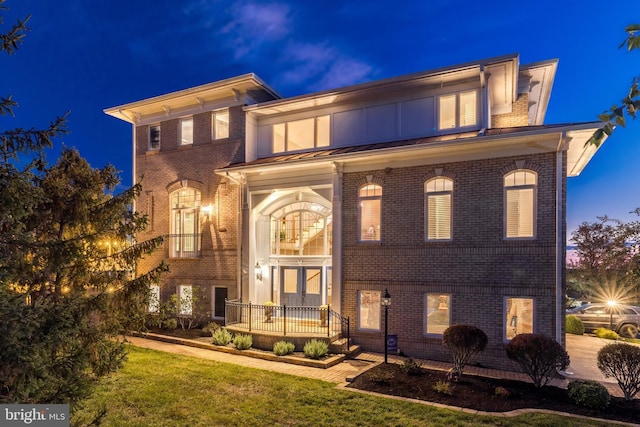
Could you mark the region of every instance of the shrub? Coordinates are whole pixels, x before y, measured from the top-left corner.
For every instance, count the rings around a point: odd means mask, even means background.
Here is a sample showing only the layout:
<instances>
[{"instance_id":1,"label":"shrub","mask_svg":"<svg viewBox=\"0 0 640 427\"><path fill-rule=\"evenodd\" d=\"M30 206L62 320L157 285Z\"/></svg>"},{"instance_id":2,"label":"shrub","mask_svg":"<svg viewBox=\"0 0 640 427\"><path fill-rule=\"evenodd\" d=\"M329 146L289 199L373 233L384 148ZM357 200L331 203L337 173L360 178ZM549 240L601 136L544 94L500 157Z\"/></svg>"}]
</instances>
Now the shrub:
<instances>
[{"instance_id":1,"label":"shrub","mask_svg":"<svg viewBox=\"0 0 640 427\"><path fill-rule=\"evenodd\" d=\"M387 383L391 381L394 377L393 372L389 371L368 371L367 374L369 378L372 382L379 383Z\"/></svg>"},{"instance_id":2,"label":"shrub","mask_svg":"<svg viewBox=\"0 0 640 427\"><path fill-rule=\"evenodd\" d=\"M230 332L225 329L227 328L218 328L212 335L212 343L215 345L225 346L229 344L232 340L232 336Z\"/></svg>"},{"instance_id":3,"label":"shrub","mask_svg":"<svg viewBox=\"0 0 640 427\"><path fill-rule=\"evenodd\" d=\"M245 350L251 348L252 344L252 335L248 334L239 334L234 337L233 342L235 346L238 350Z\"/></svg>"},{"instance_id":4,"label":"shrub","mask_svg":"<svg viewBox=\"0 0 640 427\"><path fill-rule=\"evenodd\" d=\"M516 361L527 375L531 378L535 386L539 388L547 384L558 370L564 370L569 365L570 359L568 354L560 344L550 337L540 334L517 334L509 343L506 348L506 352L509 359Z\"/></svg>"},{"instance_id":5,"label":"shrub","mask_svg":"<svg viewBox=\"0 0 640 427\"><path fill-rule=\"evenodd\" d=\"M433 390L438 393L452 396L453 394L454 387L452 387L450 382L446 381L437 381L432 387Z\"/></svg>"},{"instance_id":6,"label":"shrub","mask_svg":"<svg viewBox=\"0 0 640 427\"><path fill-rule=\"evenodd\" d=\"M167 330L173 330L177 329L178 323L177 319L173 318L169 318L162 321L162 323L161 328Z\"/></svg>"},{"instance_id":7,"label":"shrub","mask_svg":"<svg viewBox=\"0 0 640 427\"><path fill-rule=\"evenodd\" d=\"M577 316L573 315L568 315L566 318L566 333L577 335L583 335L585 331L583 322Z\"/></svg>"},{"instance_id":8,"label":"shrub","mask_svg":"<svg viewBox=\"0 0 640 427\"><path fill-rule=\"evenodd\" d=\"M327 355L328 351L328 344L324 341L313 339L306 343L303 349L305 355L312 359L320 359Z\"/></svg>"},{"instance_id":9,"label":"shrub","mask_svg":"<svg viewBox=\"0 0 640 427\"><path fill-rule=\"evenodd\" d=\"M610 404L610 396L606 387L597 381L585 380L574 380L569 383L567 387L568 395L577 405L593 409L604 409Z\"/></svg>"},{"instance_id":10,"label":"shrub","mask_svg":"<svg viewBox=\"0 0 640 427\"><path fill-rule=\"evenodd\" d=\"M284 341L279 341L274 344L273 350L274 354L278 356L282 356L287 355L293 353L295 349L295 345L293 343Z\"/></svg>"},{"instance_id":11,"label":"shrub","mask_svg":"<svg viewBox=\"0 0 640 427\"><path fill-rule=\"evenodd\" d=\"M207 336L211 337L216 330L220 329L220 325L219 325L215 322L210 322L202 328L202 336Z\"/></svg>"},{"instance_id":12,"label":"shrub","mask_svg":"<svg viewBox=\"0 0 640 427\"><path fill-rule=\"evenodd\" d=\"M613 343L605 345L598 353L597 358L597 365L605 377L614 377L617 381L619 386L623 392L626 400L632 400L635 395L640 391L640 348L633 345L622 343Z\"/></svg>"},{"instance_id":13,"label":"shrub","mask_svg":"<svg viewBox=\"0 0 640 427\"><path fill-rule=\"evenodd\" d=\"M510 398L512 394L507 388L501 386L497 386L496 388L495 386L494 392L495 396L502 398Z\"/></svg>"},{"instance_id":14,"label":"shrub","mask_svg":"<svg viewBox=\"0 0 640 427\"><path fill-rule=\"evenodd\" d=\"M594 330L594 333L597 337L605 339L614 340L618 340L619 337L617 333L614 331L604 328L601 327Z\"/></svg>"},{"instance_id":15,"label":"shrub","mask_svg":"<svg viewBox=\"0 0 640 427\"><path fill-rule=\"evenodd\" d=\"M417 376L422 374L422 367L421 363L417 362L413 358L409 358L404 361L402 365L402 368L405 373L410 376Z\"/></svg>"},{"instance_id":16,"label":"shrub","mask_svg":"<svg viewBox=\"0 0 640 427\"><path fill-rule=\"evenodd\" d=\"M465 366L481 352L485 349L488 341L487 335L480 329L471 325L454 325L447 328L443 334L443 344L451 353L453 357L453 367L448 376L450 379L457 380L462 374Z\"/></svg>"}]
</instances>

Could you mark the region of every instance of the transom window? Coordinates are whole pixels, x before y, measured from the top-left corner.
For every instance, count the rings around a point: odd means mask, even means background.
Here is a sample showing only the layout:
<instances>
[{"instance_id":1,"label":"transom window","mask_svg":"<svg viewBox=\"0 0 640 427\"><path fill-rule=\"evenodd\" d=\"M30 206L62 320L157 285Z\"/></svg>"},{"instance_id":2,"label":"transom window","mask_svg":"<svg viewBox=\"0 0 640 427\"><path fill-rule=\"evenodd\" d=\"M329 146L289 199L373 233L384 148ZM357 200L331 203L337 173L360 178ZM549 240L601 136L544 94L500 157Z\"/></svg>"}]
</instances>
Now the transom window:
<instances>
[{"instance_id":1,"label":"transom window","mask_svg":"<svg viewBox=\"0 0 640 427\"><path fill-rule=\"evenodd\" d=\"M330 120L328 115L317 117L281 123L273 125L273 152L275 153L302 150L329 146L330 140Z\"/></svg>"},{"instance_id":2,"label":"transom window","mask_svg":"<svg viewBox=\"0 0 640 427\"><path fill-rule=\"evenodd\" d=\"M330 209L317 203L309 202L297 202L283 207L271 215L271 255L277 255L308 256L331 255L332 235L332 229L331 225L332 217Z\"/></svg>"},{"instance_id":3,"label":"transom window","mask_svg":"<svg viewBox=\"0 0 640 427\"><path fill-rule=\"evenodd\" d=\"M201 195L200 191L190 188L181 188L171 194L171 233L169 237L170 251L170 257L175 258L191 258L198 257L200 253L201 238L199 228L199 214L201 203Z\"/></svg>"},{"instance_id":4,"label":"transom window","mask_svg":"<svg viewBox=\"0 0 640 427\"><path fill-rule=\"evenodd\" d=\"M180 145L186 145L193 144L193 118L185 118L180 120Z\"/></svg>"},{"instance_id":5,"label":"transom window","mask_svg":"<svg viewBox=\"0 0 640 427\"><path fill-rule=\"evenodd\" d=\"M504 176L505 235L506 238L535 238L537 185L537 174L529 170L520 169L509 173Z\"/></svg>"},{"instance_id":6,"label":"transom window","mask_svg":"<svg viewBox=\"0 0 640 427\"><path fill-rule=\"evenodd\" d=\"M436 177L429 180L424 184L425 198L425 240L429 241L436 240L450 240L452 237L451 222L452 224L452 204L453 182L450 178L442 177Z\"/></svg>"},{"instance_id":7,"label":"transom window","mask_svg":"<svg viewBox=\"0 0 640 427\"><path fill-rule=\"evenodd\" d=\"M439 119L438 126L439 130L443 130L464 127L473 126L477 124L477 90L473 90L463 92L439 96Z\"/></svg>"},{"instance_id":8,"label":"transom window","mask_svg":"<svg viewBox=\"0 0 640 427\"><path fill-rule=\"evenodd\" d=\"M212 135L214 140L220 139L229 138L229 112L228 108L223 110L219 110L212 113Z\"/></svg>"},{"instance_id":9,"label":"transom window","mask_svg":"<svg viewBox=\"0 0 640 427\"><path fill-rule=\"evenodd\" d=\"M359 193L359 241L380 241L381 233L381 209L382 187L376 184L368 184L360 188Z\"/></svg>"},{"instance_id":10,"label":"transom window","mask_svg":"<svg viewBox=\"0 0 640 427\"><path fill-rule=\"evenodd\" d=\"M161 135L161 126L159 125L151 125L149 128L149 149L152 150L156 150L160 149Z\"/></svg>"}]
</instances>

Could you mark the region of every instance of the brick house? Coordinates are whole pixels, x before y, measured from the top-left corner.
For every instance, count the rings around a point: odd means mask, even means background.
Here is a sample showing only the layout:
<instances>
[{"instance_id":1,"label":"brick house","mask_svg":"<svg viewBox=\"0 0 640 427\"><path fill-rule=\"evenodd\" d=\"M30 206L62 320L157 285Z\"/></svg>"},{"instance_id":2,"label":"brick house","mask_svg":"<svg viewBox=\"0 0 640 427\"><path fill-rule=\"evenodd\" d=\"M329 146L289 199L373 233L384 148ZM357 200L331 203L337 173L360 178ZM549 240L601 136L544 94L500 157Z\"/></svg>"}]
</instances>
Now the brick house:
<instances>
[{"instance_id":1,"label":"brick house","mask_svg":"<svg viewBox=\"0 0 640 427\"><path fill-rule=\"evenodd\" d=\"M109 114L132 123L134 130L134 177L144 176L144 191L135 208L150 215L149 236L170 235L165 251L152 256L167 258L172 270L156 292L162 301L172 294L200 291L213 319L224 317L224 298L256 302L274 301L277 305L318 307L323 304L352 320L351 337L364 348L380 352L384 347L381 298L387 289L394 301L389 310L389 332L398 336L398 350L413 357L449 359L441 344L442 333L450 324L475 324L487 333L490 343L480 361L488 366L505 366L504 346L516 333L545 333L564 345L565 234L566 178L579 174L597 149L584 143L599 126L599 122L551 125L543 124L558 61L520 65L518 55L509 55L445 68L284 99L255 76L247 75L105 110Z\"/></svg>"}]
</instances>

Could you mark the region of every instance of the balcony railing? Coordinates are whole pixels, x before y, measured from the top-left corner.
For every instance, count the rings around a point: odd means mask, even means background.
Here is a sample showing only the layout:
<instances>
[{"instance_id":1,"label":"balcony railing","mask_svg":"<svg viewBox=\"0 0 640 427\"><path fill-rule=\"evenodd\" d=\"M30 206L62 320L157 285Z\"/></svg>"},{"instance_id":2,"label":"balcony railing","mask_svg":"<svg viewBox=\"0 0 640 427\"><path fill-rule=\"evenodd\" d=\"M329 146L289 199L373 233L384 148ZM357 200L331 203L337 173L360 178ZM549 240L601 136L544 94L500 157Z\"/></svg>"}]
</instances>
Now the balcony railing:
<instances>
[{"instance_id":1,"label":"balcony railing","mask_svg":"<svg viewBox=\"0 0 640 427\"><path fill-rule=\"evenodd\" d=\"M281 334L284 336L296 334L315 334L333 337L340 335L349 342L350 332L349 317L345 318L335 311L331 310L330 306L314 307L307 307L259 305L250 303L242 303L237 300L226 300L225 325L232 325L252 331L262 331Z\"/></svg>"},{"instance_id":2,"label":"balcony railing","mask_svg":"<svg viewBox=\"0 0 640 427\"><path fill-rule=\"evenodd\" d=\"M201 256L201 248L202 234L198 233L193 233L189 234L172 234L167 236L167 239L169 247L169 258L197 258Z\"/></svg>"}]
</instances>

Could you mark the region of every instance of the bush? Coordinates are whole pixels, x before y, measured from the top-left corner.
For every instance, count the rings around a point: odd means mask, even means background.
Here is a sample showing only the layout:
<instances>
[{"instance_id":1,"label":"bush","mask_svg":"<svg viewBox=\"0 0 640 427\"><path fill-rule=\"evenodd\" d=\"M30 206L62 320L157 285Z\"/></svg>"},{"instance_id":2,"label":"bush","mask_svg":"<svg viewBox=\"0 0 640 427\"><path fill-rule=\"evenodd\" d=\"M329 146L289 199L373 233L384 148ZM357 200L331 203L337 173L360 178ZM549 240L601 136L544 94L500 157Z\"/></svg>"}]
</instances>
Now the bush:
<instances>
[{"instance_id":1,"label":"bush","mask_svg":"<svg viewBox=\"0 0 640 427\"><path fill-rule=\"evenodd\" d=\"M568 354L560 344L551 338L541 334L518 334L509 343L506 348L506 352L509 359L516 361L527 375L532 379L535 387L540 388L548 383L558 370L564 370L569 365L570 359Z\"/></svg>"},{"instance_id":2,"label":"bush","mask_svg":"<svg viewBox=\"0 0 640 427\"><path fill-rule=\"evenodd\" d=\"M227 328L218 328L212 335L212 343L215 345L225 346L229 344L232 340L232 336L230 332L225 329Z\"/></svg>"},{"instance_id":3,"label":"bush","mask_svg":"<svg viewBox=\"0 0 640 427\"><path fill-rule=\"evenodd\" d=\"M610 404L610 396L606 387L597 381L585 380L574 380L569 383L567 387L568 395L577 405L593 409L604 409Z\"/></svg>"},{"instance_id":4,"label":"bush","mask_svg":"<svg viewBox=\"0 0 640 427\"><path fill-rule=\"evenodd\" d=\"M447 328L443 334L443 344L451 353L453 357L453 367L448 375L449 379L456 380L462 375L465 366L473 360L478 354L484 350L488 342L487 335L480 329L471 325L454 325Z\"/></svg>"},{"instance_id":5,"label":"bush","mask_svg":"<svg viewBox=\"0 0 640 427\"><path fill-rule=\"evenodd\" d=\"M437 381L432 387L433 390L438 393L441 394L449 395L449 396L453 395L453 393L454 387L452 387L450 382L446 381Z\"/></svg>"},{"instance_id":6,"label":"bush","mask_svg":"<svg viewBox=\"0 0 640 427\"><path fill-rule=\"evenodd\" d=\"M284 341L279 341L274 344L273 350L274 354L278 356L282 356L287 355L293 353L295 349L295 345L293 343Z\"/></svg>"},{"instance_id":7,"label":"bush","mask_svg":"<svg viewBox=\"0 0 640 427\"><path fill-rule=\"evenodd\" d=\"M173 330L177 329L178 323L177 319L173 318L169 318L162 321L161 328L167 330Z\"/></svg>"},{"instance_id":8,"label":"bush","mask_svg":"<svg viewBox=\"0 0 640 427\"><path fill-rule=\"evenodd\" d=\"M626 400L632 400L636 394L640 391L640 348L633 345L622 343L613 343L605 345L598 353L597 358L597 365L605 377L614 377L617 381L619 386L623 392Z\"/></svg>"},{"instance_id":9,"label":"bush","mask_svg":"<svg viewBox=\"0 0 640 427\"><path fill-rule=\"evenodd\" d=\"M234 336L236 337L232 340L235 346L238 350L245 350L251 348L252 344L252 335L248 334L241 334Z\"/></svg>"},{"instance_id":10,"label":"bush","mask_svg":"<svg viewBox=\"0 0 640 427\"><path fill-rule=\"evenodd\" d=\"M422 374L423 373L422 369L422 365L418 362L416 362L413 358L409 358L404 361L402 365L402 368L405 373L410 376L417 376Z\"/></svg>"},{"instance_id":11,"label":"bush","mask_svg":"<svg viewBox=\"0 0 640 427\"><path fill-rule=\"evenodd\" d=\"M216 330L220 329L220 325L219 325L215 322L210 322L202 328L202 336L206 336L211 337Z\"/></svg>"},{"instance_id":12,"label":"bush","mask_svg":"<svg viewBox=\"0 0 640 427\"><path fill-rule=\"evenodd\" d=\"M567 315L566 318L566 333L577 335L583 335L585 331L583 323L577 316L573 315Z\"/></svg>"},{"instance_id":13,"label":"bush","mask_svg":"<svg viewBox=\"0 0 640 427\"><path fill-rule=\"evenodd\" d=\"M312 359L320 359L328 354L328 344L324 341L313 339L306 343L303 349L305 355Z\"/></svg>"},{"instance_id":14,"label":"bush","mask_svg":"<svg viewBox=\"0 0 640 427\"><path fill-rule=\"evenodd\" d=\"M604 328L600 327L602 328L597 328L594 332L595 335L600 338L612 340L618 340L619 337L617 333L614 331Z\"/></svg>"}]
</instances>

